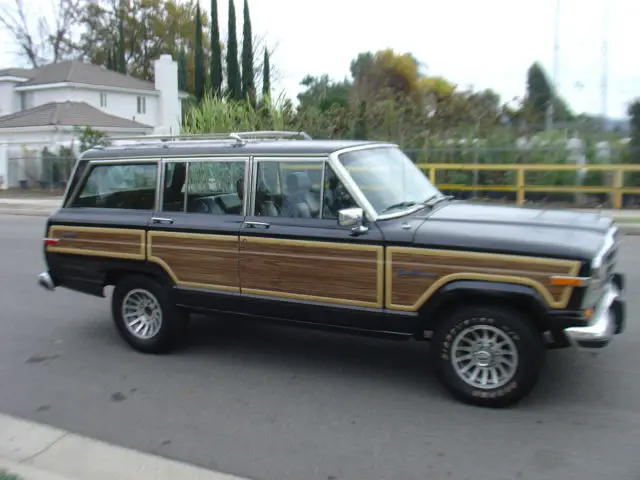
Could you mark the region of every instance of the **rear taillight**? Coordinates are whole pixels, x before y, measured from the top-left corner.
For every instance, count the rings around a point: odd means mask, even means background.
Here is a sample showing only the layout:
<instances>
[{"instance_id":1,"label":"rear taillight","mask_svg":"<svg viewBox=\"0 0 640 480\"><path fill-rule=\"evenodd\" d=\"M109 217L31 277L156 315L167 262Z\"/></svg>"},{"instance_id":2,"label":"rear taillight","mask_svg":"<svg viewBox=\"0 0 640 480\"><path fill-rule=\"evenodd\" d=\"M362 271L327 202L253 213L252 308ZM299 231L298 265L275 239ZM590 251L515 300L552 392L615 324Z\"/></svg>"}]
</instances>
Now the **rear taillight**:
<instances>
[{"instance_id":1,"label":"rear taillight","mask_svg":"<svg viewBox=\"0 0 640 480\"><path fill-rule=\"evenodd\" d=\"M45 246L56 246L59 241L58 239L52 238L45 238L44 241Z\"/></svg>"}]
</instances>

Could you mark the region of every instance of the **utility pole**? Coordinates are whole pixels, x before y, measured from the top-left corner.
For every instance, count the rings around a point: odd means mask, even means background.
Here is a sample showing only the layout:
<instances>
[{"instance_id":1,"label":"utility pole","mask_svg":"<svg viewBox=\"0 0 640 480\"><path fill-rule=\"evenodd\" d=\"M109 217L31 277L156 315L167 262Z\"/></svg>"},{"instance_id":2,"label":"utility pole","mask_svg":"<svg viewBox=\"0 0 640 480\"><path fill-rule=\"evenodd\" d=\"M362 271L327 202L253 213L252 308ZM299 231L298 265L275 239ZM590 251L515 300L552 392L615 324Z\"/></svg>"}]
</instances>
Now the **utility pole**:
<instances>
[{"instance_id":1,"label":"utility pole","mask_svg":"<svg viewBox=\"0 0 640 480\"><path fill-rule=\"evenodd\" d=\"M554 103L558 89L559 71L559 52L560 48L559 43L559 30L560 8L560 0L556 0L554 23L554 35L553 68L551 84L552 93L546 112L546 129L550 131L553 126L554 116Z\"/></svg>"}]
</instances>

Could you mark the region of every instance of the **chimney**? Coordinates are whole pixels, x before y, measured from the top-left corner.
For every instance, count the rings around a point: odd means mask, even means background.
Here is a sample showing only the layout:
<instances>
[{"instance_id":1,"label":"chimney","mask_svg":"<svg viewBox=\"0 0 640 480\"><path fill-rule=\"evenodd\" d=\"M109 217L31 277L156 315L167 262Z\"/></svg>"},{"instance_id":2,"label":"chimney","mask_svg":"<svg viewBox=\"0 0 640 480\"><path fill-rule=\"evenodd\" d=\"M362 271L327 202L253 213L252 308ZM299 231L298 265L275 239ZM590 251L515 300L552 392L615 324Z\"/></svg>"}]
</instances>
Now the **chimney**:
<instances>
[{"instance_id":1,"label":"chimney","mask_svg":"<svg viewBox=\"0 0 640 480\"><path fill-rule=\"evenodd\" d=\"M178 83L178 65L169 54L162 54L159 59L154 61L155 83L155 88L160 93L157 114L157 120L154 134L165 134L168 132L174 132L178 135L180 131L181 111L181 103L179 98Z\"/></svg>"}]
</instances>

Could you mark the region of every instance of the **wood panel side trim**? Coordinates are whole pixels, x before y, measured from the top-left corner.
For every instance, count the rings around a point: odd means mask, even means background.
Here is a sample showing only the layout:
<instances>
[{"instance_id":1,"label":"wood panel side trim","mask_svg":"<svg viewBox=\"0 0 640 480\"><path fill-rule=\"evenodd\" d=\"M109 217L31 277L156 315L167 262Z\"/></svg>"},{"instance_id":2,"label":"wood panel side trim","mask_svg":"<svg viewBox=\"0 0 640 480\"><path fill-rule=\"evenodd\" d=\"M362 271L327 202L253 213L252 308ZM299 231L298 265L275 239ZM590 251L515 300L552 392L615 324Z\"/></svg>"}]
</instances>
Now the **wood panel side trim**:
<instances>
[{"instance_id":1,"label":"wood panel side trim","mask_svg":"<svg viewBox=\"0 0 640 480\"><path fill-rule=\"evenodd\" d=\"M475 280L507 283L528 286L536 290L551 308L562 309L567 306L574 288L573 286L560 287L551 285L551 276L556 275L578 276L581 265L579 261L514 255L455 251L409 247L387 247L385 257L386 261L385 276L385 304L387 309L413 312L418 311L438 289L450 282L460 280ZM409 280L400 280L396 278L400 266L409 264L420 270ZM394 254L412 258L412 263L394 258ZM406 291L410 283L415 295L407 295ZM404 295L404 301L400 298Z\"/></svg>"},{"instance_id":2,"label":"wood panel side trim","mask_svg":"<svg viewBox=\"0 0 640 480\"><path fill-rule=\"evenodd\" d=\"M49 228L48 237L58 239L58 243L54 245L46 245L46 252L77 255L94 256L122 259L145 260L145 231L141 229L130 229L95 227L85 227L58 225L54 225Z\"/></svg>"},{"instance_id":3,"label":"wood panel side trim","mask_svg":"<svg viewBox=\"0 0 640 480\"><path fill-rule=\"evenodd\" d=\"M242 293L272 297L291 300L314 301L329 304L370 308L382 309L384 304L384 250L383 246L327 241L317 241L297 240L241 236L240 240L241 250L241 275L254 266L243 267L242 262L251 262L250 256L267 258L272 257L300 261L315 262L338 261L331 252L338 252L346 254L350 251L356 253L370 253L371 259L350 259L356 263L373 265L372 274L373 278L368 279L375 292L371 292L372 301L346 298L349 292L345 292L345 296L309 294L297 292L282 279L270 279L274 281L278 280L285 284L282 288L257 288L246 285L250 282L242 282L241 289ZM318 282L325 285L329 288L341 275L336 274L334 278L330 275L324 279L318 278ZM269 251L268 246L290 249L285 253L278 251ZM251 251L251 246L265 246L259 252L255 250ZM319 255L318 250L327 251ZM309 249L308 256L303 250ZM358 281L359 277L354 277L354 282Z\"/></svg>"},{"instance_id":4,"label":"wood panel side trim","mask_svg":"<svg viewBox=\"0 0 640 480\"><path fill-rule=\"evenodd\" d=\"M151 231L147 233L146 251L147 260L157 264L163 268L170 277L176 286L240 293L238 270L239 252L238 235L201 234L182 232ZM185 274L175 271L187 265L190 260L199 266L203 266L208 274L204 275L220 281L195 281L194 278L203 278L202 272L198 273L194 268L188 274L192 278L184 278ZM183 254L192 258L171 258L166 252L173 252ZM178 244L168 242L162 243L162 240L183 240ZM200 244L186 245L191 240L200 241ZM217 253L218 259L214 258Z\"/></svg>"}]
</instances>

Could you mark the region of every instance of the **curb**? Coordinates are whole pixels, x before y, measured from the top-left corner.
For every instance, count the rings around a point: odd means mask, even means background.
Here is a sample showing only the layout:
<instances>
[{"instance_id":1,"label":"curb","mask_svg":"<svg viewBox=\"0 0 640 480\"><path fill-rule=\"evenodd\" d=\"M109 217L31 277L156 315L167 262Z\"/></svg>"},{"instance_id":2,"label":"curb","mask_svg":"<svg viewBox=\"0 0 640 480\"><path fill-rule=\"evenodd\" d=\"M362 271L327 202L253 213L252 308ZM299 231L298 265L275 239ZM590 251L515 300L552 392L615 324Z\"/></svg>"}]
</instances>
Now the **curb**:
<instances>
[{"instance_id":1,"label":"curb","mask_svg":"<svg viewBox=\"0 0 640 480\"><path fill-rule=\"evenodd\" d=\"M0 413L0 468L25 480L177 480L249 480L247 479L213 471L157 456L128 449L78 435L67 431L5 415Z\"/></svg>"}]
</instances>

